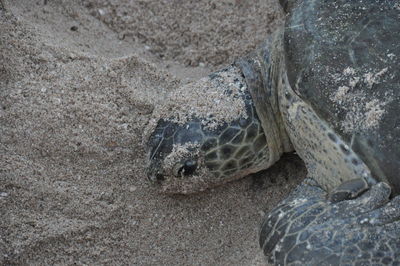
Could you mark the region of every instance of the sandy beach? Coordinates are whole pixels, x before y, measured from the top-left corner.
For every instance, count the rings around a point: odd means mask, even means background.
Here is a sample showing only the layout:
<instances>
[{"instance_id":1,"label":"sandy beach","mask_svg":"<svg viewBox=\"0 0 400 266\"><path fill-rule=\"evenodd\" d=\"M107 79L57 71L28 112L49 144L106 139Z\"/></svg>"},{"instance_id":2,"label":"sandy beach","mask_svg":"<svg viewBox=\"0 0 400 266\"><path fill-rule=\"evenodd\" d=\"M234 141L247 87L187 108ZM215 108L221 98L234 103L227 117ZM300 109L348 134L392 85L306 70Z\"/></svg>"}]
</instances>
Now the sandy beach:
<instances>
[{"instance_id":1,"label":"sandy beach","mask_svg":"<svg viewBox=\"0 0 400 266\"><path fill-rule=\"evenodd\" d=\"M264 265L264 259L258 246L258 227L264 213L272 208L304 178L306 171L301 160L294 154L286 155L270 169L227 184L192 195L164 195L149 183L145 174L146 156L143 132L154 110L176 87L184 85L224 66L255 48L282 22L282 15L277 0L226 0L218 1L142 0L0 0L0 265Z\"/></svg>"}]
</instances>

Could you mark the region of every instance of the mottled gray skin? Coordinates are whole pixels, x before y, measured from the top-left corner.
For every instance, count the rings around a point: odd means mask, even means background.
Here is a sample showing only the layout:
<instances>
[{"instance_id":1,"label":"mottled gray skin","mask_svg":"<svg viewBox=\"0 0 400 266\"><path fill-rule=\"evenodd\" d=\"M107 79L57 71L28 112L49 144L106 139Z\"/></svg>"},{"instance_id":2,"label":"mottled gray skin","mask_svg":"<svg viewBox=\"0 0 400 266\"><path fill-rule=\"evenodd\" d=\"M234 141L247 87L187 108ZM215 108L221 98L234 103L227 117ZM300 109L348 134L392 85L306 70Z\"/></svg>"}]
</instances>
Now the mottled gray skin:
<instances>
[{"instance_id":1,"label":"mottled gray skin","mask_svg":"<svg viewBox=\"0 0 400 266\"><path fill-rule=\"evenodd\" d=\"M284 153L295 149L307 166L308 178L285 200L265 216L260 231L260 245L269 262L282 265L400 265L400 177L397 172L400 168L400 66L400 1L280 0L281 4L287 14L285 26L272 35L262 46L250 55L239 60L232 66L241 68L248 92L243 93L249 115L249 125L257 125L258 134L249 134L248 127L240 129L240 118L209 132L199 124L200 119L195 117L187 125L174 129L172 134L180 137L168 142L167 127L178 127L169 121L160 121L150 141L150 173L162 182L162 168L159 163L172 151L172 144L198 143L202 152L196 153L198 158L184 158L178 163L183 169L176 175L189 177L196 172L199 161L206 161L206 166L213 172L208 156L215 151L218 172L214 172L216 179L228 179L236 173L246 173L246 167L253 170L261 165L267 169ZM379 103L373 120L357 123L357 116L369 112L369 107L374 103ZM246 146L251 147L253 162L239 163L243 158L236 159L239 150ZM339 93L345 86L350 86L345 92L350 92L356 101L357 111L347 97L343 102L337 102ZM349 85L349 79L342 78L349 74L361 77ZM244 135L236 145L231 144L240 134ZM226 143L235 147L224 153ZM199 137L196 141L192 132L197 132ZM259 160L255 151L262 151ZM233 168L223 170L229 163ZM355 124L343 123L348 120Z\"/></svg>"},{"instance_id":2,"label":"mottled gray skin","mask_svg":"<svg viewBox=\"0 0 400 266\"><path fill-rule=\"evenodd\" d=\"M260 244L270 263L281 265L400 265L399 215L400 205L400 196L389 201L390 187L385 183L379 183L357 198L334 203L326 199L326 192L315 185L310 185L304 182L273 210L267 214L261 226L260 237Z\"/></svg>"}]
</instances>

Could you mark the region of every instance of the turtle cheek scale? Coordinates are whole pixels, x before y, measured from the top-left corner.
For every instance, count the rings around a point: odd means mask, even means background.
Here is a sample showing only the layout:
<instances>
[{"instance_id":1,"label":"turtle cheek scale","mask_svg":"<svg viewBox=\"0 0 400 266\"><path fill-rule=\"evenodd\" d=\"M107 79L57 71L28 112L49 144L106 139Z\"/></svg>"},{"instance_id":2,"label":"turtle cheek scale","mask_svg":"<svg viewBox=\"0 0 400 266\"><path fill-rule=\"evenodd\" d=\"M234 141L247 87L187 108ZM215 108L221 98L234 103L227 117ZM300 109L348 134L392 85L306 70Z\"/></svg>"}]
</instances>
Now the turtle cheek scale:
<instances>
[{"instance_id":1,"label":"turtle cheek scale","mask_svg":"<svg viewBox=\"0 0 400 266\"><path fill-rule=\"evenodd\" d=\"M239 121L236 121L228 126L219 136L212 138L203 145L203 150L205 154L204 161L209 170L216 178L223 179L235 179L260 170L265 168L265 162L268 162L269 156L269 151L265 136L257 117L254 117L252 122L243 127L240 126ZM214 145L210 146L208 142L214 142ZM227 132L233 132L236 134L227 134Z\"/></svg>"}]
</instances>

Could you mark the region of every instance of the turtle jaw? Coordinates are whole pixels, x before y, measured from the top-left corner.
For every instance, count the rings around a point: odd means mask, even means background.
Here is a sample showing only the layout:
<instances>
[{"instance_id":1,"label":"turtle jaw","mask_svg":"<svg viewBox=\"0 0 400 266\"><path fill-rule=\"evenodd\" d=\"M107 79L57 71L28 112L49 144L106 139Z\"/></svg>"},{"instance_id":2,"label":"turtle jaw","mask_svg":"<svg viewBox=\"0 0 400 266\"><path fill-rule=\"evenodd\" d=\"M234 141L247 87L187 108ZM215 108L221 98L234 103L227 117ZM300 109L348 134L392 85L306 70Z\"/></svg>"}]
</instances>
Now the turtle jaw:
<instances>
[{"instance_id":1,"label":"turtle jaw","mask_svg":"<svg viewBox=\"0 0 400 266\"><path fill-rule=\"evenodd\" d=\"M150 161L150 163L148 167L147 168L146 174L149 181L153 184L161 184L165 179L165 177L161 170L161 166L159 161Z\"/></svg>"}]
</instances>

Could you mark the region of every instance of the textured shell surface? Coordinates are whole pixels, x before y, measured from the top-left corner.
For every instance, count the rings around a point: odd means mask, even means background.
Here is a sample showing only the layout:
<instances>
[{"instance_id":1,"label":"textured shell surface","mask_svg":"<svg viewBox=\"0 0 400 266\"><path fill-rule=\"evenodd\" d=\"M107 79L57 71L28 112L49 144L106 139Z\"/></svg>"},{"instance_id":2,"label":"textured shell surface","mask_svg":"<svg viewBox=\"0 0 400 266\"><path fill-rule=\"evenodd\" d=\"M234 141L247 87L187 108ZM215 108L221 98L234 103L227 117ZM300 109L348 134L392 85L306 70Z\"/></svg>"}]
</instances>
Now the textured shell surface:
<instances>
[{"instance_id":1,"label":"textured shell surface","mask_svg":"<svg viewBox=\"0 0 400 266\"><path fill-rule=\"evenodd\" d=\"M288 81L296 94L305 102L310 105L320 118L326 122L368 166L376 179L386 181L391 184L395 194L400 194L400 178L398 174L400 167L400 87L400 1L371 0L367 1L325 0L305 0L297 2L287 15L284 33L284 47Z\"/></svg>"}]
</instances>

